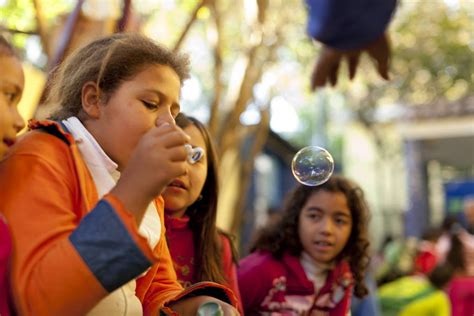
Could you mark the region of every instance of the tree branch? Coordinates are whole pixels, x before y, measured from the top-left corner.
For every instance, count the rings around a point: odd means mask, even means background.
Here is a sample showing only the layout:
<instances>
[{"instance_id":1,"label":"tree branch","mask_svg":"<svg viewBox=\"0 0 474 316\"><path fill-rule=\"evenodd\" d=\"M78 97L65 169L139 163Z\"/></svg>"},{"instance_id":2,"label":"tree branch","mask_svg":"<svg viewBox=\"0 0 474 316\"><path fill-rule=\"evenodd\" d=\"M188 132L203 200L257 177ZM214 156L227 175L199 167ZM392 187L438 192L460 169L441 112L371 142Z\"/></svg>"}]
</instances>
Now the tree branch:
<instances>
[{"instance_id":1,"label":"tree branch","mask_svg":"<svg viewBox=\"0 0 474 316\"><path fill-rule=\"evenodd\" d=\"M254 137L254 141L251 148L248 156L240 160L244 162L241 171L239 187L240 196L235 205L233 214L234 214L231 227L231 232L234 233L239 231L242 223L242 210L247 199L247 195L251 180L255 160L257 156L261 151L267 140L269 132L270 115L269 108L268 106L260 112L261 119L257 127L256 131L252 132L253 135L247 135L247 137Z\"/></svg>"},{"instance_id":2,"label":"tree branch","mask_svg":"<svg viewBox=\"0 0 474 316\"><path fill-rule=\"evenodd\" d=\"M14 29L5 27L1 25L0 26L0 31L4 32L4 31L9 33L18 34L34 35L38 35L38 31L29 31Z\"/></svg>"},{"instance_id":3,"label":"tree branch","mask_svg":"<svg viewBox=\"0 0 474 316\"><path fill-rule=\"evenodd\" d=\"M122 15L120 19L117 23L117 29L116 27L118 33L124 32L127 26L127 24L130 18L131 12L132 0L124 0L123 10L122 11Z\"/></svg>"},{"instance_id":4,"label":"tree branch","mask_svg":"<svg viewBox=\"0 0 474 316\"><path fill-rule=\"evenodd\" d=\"M178 51L190 29L195 20L196 20L198 11L205 5L207 1L205 0L200 0L196 5L187 23L177 41L174 46L173 51Z\"/></svg>"},{"instance_id":5,"label":"tree branch","mask_svg":"<svg viewBox=\"0 0 474 316\"><path fill-rule=\"evenodd\" d=\"M223 46L221 34L222 32L222 25L219 11L217 5L216 1L211 1L208 6L212 13L212 17L213 17L216 36L216 40L213 46L214 66L214 92L213 99L211 103L210 112L210 119L208 124L211 135L215 135L217 134L219 119L219 113L218 109L221 99L223 88L223 84L221 78L223 68L222 55L222 46Z\"/></svg>"},{"instance_id":6,"label":"tree branch","mask_svg":"<svg viewBox=\"0 0 474 316\"><path fill-rule=\"evenodd\" d=\"M67 50L73 35L75 27L79 18L79 17L84 0L78 0L76 6L69 16L65 25L64 30L61 35L56 49L53 57L48 67L50 70L57 66L61 62L64 57L64 55Z\"/></svg>"},{"instance_id":7,"label":"tree branch","mask_svg":"<svg viewBox=\"0 0 474 316\"><path fill-rule=\"evenodd\" d=\"M56 49L53 57L48 64L48 76L46 82L45 87L40 98L39 104L41 105L45 100L48 92L48 84L51 80L52 75L52 71L62 60L69 46L79 17L84 0L78 0L76 6L73 10L68 17L64 30L61 35Z\"/></svg>"},{"instance_id":8,"label":"tree branch","mask_svg":"<svg viewBox=\"0 0 474 316\"><path fill-rule=\"evenodd\" d=\"M44 16L40 0L33 0L33 2L35 9L36 13L35 15L37 23L37 31L40 37L44 52L49 52L49 47L48 36L46 30L47 29L46 24L47 26L46 20Z\"/></svg>"}]
</instances>

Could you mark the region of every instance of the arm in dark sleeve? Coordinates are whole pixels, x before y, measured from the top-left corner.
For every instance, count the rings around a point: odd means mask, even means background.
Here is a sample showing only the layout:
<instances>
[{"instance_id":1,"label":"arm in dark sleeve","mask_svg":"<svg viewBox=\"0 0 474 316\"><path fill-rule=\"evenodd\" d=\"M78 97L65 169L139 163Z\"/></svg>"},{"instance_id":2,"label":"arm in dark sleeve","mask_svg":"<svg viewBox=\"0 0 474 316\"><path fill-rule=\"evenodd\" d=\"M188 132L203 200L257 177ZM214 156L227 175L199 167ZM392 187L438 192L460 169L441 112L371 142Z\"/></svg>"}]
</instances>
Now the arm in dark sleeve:
<instances>
[{"instance_id":1,"label":"arm in dark sleeve","mask_svg":"<svg viewBox=\"0 0 474 316\"><path fill-rule=\"evenodd\" d=\"M396 0L305 0L307 5L308 13L307 31L311 37L331 47L342 50L360 49L374 41L384 33L390 21L396 5Z\"/></svg>"}]
</instances>

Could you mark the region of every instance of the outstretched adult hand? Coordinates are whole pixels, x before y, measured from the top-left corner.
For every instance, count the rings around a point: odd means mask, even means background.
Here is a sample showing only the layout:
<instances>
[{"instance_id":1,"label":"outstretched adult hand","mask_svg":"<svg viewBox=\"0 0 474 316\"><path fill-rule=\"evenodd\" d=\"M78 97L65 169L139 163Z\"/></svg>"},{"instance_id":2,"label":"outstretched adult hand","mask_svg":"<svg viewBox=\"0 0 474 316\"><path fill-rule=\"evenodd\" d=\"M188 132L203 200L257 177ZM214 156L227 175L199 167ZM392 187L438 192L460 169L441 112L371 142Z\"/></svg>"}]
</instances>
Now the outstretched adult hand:
<instances>
[{"instance_id":1,"label":"outstretched adult hand","mask_svg":"<svg viewBox=\"0 0 474 316\"><path fill-rule=\"evenodd\" d=\"M338 78L338 71L342 60L347 59L349 67L349 75L350 79L354 78L361 54L365 51L372 59L376 65L377 70L381 77L387 80L389 79L388 73L390 57L390 48L388 35L386 33L374 42L363 48L359 49L345 51L336 49L323 45L321 52L317 59L311 75L311 90L315 90L316 88L325 86L328 80L332 86L336 85Z\"/></svg>"}]
</instances>

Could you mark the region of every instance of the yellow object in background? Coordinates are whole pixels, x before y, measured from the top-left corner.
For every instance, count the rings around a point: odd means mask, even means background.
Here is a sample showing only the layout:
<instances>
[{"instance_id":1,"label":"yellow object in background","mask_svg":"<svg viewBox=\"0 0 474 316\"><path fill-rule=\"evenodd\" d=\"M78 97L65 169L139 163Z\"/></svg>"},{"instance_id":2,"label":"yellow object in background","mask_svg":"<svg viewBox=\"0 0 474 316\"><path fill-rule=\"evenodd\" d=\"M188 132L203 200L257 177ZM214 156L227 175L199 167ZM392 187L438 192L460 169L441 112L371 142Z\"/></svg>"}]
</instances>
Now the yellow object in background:
<instances>
[{"instance_id":1,"label":"yellow object in background","mask_svg":"<svg viewBox=\"0 0 474 316\"><path fill-rule=\"evenodd\" d=\"M46 82L46 74L42 71L32 65L28 63L23 63L23 67L25 75L25 86L21 100L18 106L19 112L21 116L25 119L25 122L34 117L38 104ZM27 129L25 128L19 133L22 133Z\"/></svg>"}]
</instances>

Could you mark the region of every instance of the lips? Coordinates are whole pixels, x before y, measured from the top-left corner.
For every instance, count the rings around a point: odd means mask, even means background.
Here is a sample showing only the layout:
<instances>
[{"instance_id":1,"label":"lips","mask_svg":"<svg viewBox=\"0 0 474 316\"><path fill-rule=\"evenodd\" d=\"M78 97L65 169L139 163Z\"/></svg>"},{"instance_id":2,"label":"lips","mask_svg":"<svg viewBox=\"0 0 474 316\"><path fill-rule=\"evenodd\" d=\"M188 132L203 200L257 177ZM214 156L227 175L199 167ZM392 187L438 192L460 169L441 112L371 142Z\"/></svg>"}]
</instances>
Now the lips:
<instances>
[{"instance_id":1,"label":"lips","mask_svg":"<svg viewBox=\"0 0 474 316\"><path fill-rule=\"evenodd\" d=\"M326 251L332 249L334 245L334 243L327 241L323 240L321 241L315 241L314 244L318 251Z\"/></svg>"},{"instance_id":2,"label":"lips","mask_svg":"<svg viewBox=\"0 0 474 316\"><path fill-rule=\"evenodd\" d=\"M169 184L169 187L174 187L186 190L187 189L184 183L180 180L176 180L178 179L175 180Z\"/></svg>"},{"instance_id":3,"label":"lips","mask_svg":"<svg viewBox=\"0 0 474 316\"><path fill-rule=\"evenodd\" d=\"M333 244L327 241L316 241L315 243L316 245L327 246L332 246Z\"/></svg>"},{"instance_id":4,"label":"lips","mask_svg":"<svg viewBox=\"0 0 474 316\"><path fill-rule=\"evenodd\" d=\"M3 143L7 146L10 147L14 145L15 141L15 139L8 138L4 138L6 139L3 139Z\"/></svg>"}]
</instances>

